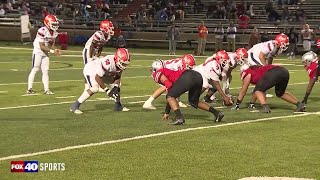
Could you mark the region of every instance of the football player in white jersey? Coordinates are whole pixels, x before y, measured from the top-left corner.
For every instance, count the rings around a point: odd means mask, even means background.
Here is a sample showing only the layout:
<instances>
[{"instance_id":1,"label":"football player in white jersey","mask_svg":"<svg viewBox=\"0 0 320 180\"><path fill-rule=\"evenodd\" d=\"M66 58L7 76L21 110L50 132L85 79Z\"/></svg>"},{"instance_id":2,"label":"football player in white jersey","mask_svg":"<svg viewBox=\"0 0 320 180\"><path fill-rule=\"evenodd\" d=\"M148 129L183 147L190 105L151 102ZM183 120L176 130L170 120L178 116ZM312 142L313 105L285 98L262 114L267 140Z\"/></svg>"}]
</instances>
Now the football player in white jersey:
<instances>
[{"instance_id":1,"label":"football player in white jersey","mask_svg":"<svg viewBox=\"0 0 320 180\"><path fill-rule=\"evenodd\" d=\"M191 54L187 54L182 57L174 59L166 60L158 60L154 62L156 67L157 66L158 66L162 68L165 68L176 71L181 70L187 69L191 69L194 67L195 63L195 59L193 55ZM143 107L145 109L156 109L152 104L153 101L166 91L166 87L162 86L155 91L154 92L144 104ZM180 107L187 107L185 104L178 100L178 103Z\"/></svg>"},{"instance_id":2,"label":"football player in white jersey","mask_svg":"<svg viewBox=\"0 0 320 180\"><path fill-rule=\"evenodd\" d=\"M114 55L108 55L104 57L99 58L94 61L91 61L86 64L83 71L83 74L86 80L90 87L89 89L84 91L77 101L75 101L69 109L76 114L82 114L82 111L79 110L80 105L88 99L95 93L99 91L99 87L103 88L107 95L115 101L115 105L114 110L117 111L129 111L129 109L122 106L120 102L120 77L115 80L113 88L109 89L104 83L104 79L103 78L105 75L114 76L122 73L130 63L130 56L128 50L124 48L119 48Z\"/></svg>"},{"instance_id":3,"label":"football player in white jersey","mask_svg":"<svg viewBox=\"0 0 320 180\"><path fill-rule=\"evenodd\" d=\"M206 59L204 63L197 66L193 69L201 74L203 79L203 90L211 88L214 86L223 98L224 100L224 104L226 105L230 105L233 103L232 101L223 91L220 84L220 78L222 74L223 69L227 67L229 63L230 59L227 52L224 50L220 50L212 56Z\"/></svg>"},{"instance_id":4,"label":"football player in white jersey","mask_svg":"<svg viewBox=\"0 0 320 180\"><path fill-rule=\"evenodd\" d=\"M88 62L89 62L99 57L100 57L103 47L111 38L114 34L114 27L111 21L107 20L103 20L100 24L100 30L96 31L87 41L83 50L83 61L85 66ZM86 83L85 85L85 89L88 89L89 87L90 86Z\"/></svg>"},{"instance_id":5,"label":"football player in white jersey","mask_svg":"<svg viewBox=\"0 0 320 180\"><path fill-rule=\"evenodd\" d=\"M242 65L241 62L247 61L248 55L248 53L246 49L244 48L239 48L235 51L237 52L228 52L229 60L229 64L227 64L227 66L222 69L222 75L221 73L222 79L222 89L224 93L230 97L229 89L232 78L231 72L236 68L238 64ZM217 91L214 87L209 89L207 94L204 98L205 102L210 103L215 99L215 95L213 94Z\"/></svg>"},{"instance_id":6,"label":"football player in white jersey","mask_svg":"<svg viewBox=\"0 0 320 180\"><path fill-rule=\"evenodd\" d=\"M288 47L289 43L289 37L282 33L277 35L274 40L272 40L265 42L259 43L255 45L250 49L248 51L248 63L252 66L258 65L259 66L263 66L268 64L272 64L273 58L274 57L280 54L285 51Z\"/></svg>"},{"instance_id":7,"label":"football player in white jersey","mask_svg":"<svg viewBox=\"0 0 320 180\"><path fill-rule=\"evenodd\" d=\"M56 54L54 55L59 55L61 54L59 49L56 49L55 44L55 40L58 35L57 31L59 27L59 23L57 18L53 15L47 15L44 20L44 22L45 26L38 29L36 37L33 43L34 49L33 48L32 65L32 69L28 77L28 85L27 94L33 94L35 93L33 89L33 84L35 77L36 74L39 70L41 67L42 75L42 80L44 87L44 94L50 95L54 94L49 88L49 77L48 73L49 69L49 53Z\"/></svg>"}]
</instances>

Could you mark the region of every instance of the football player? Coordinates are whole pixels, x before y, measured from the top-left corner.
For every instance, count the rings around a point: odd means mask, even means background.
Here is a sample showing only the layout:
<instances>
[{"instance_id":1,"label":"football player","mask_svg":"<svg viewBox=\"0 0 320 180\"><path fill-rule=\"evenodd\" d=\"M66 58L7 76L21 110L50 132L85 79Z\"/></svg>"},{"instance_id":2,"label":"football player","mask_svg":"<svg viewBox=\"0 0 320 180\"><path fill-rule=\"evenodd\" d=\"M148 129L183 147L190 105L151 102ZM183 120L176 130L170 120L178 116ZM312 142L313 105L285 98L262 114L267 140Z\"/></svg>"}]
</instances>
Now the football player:
<instances>
[{"instance_id":1,"label":"football player","mask_svg":"<svg viewBox=\"0 0 320 180\"><path fill-rule=\"evenodd\" d=\"M59 22L57 18L53 15L48 15L44 18L44 22L45 26L38 29L36 37L33 43L34 49L33 48L32 65L32 69L28 77L28 85L27 94L33 94L35 93L33 89L33 84L35 77L36 74L39 70L41 67L42 75L42 80L44 87L44 94L48 95L52 95L54 94L49 88L49 73L48 75L49 67L49 54L60 55L60 50L55 47L55 40L58 35Z\"/></svg>"},{"instance_id":2,"label":"football player","mask_svg":"<svg viewBox=\"0 0 320 180\"><path fill-rule=\"evenodd\" d=\"M229 90L230 84L232 80L232 76L231 72L236 68L238 64L242 65L243 62L247 61L248 55L247 50L244 48L239 48L235 51L237 52L232 52L228 53L229 58L229 62L228 66L224 67L222 73L222 88L225 94L226 94L229 96L231 96L229 92ZM209 88L207 94L204 98L205 102L210 103L212 103L215 98L215 97L214 93L217 91L214 86L213 88Z\"/></svg>"},{"instance_id":3,"label":"football player","mask_svg":"<svg viewBox=\"0 0 320 180\"><path fill-rule=\"evenodd\" d=\"M85 66L88 62L89 62L99 57L100 57L103 47L111 38L114 34L114 27L112 22L108 20L102 20L100 24L100 30L96 31L87 41L83 50L83 61ZM85 83L85 89L88 89L89 87L87 83Z\"/></svg>"},{"instance_id":4,"label":"football player","mask_svg":"<svg viewBox=\"0 0 320 180\"><path fill-rule=\"evenodd\" d=\"M77 114L82 114L82 111L79 110L80 105L88 99L95 93L99 91L99 87L103 88L109 97L115 101L115 105L114 110L117 111L129 111L129 109L122 106L120 102L120 77L122 73L130 63L130 56L128 50L124 48L119 48L114 55L108 55L95 60L96 61L91 61L86 64L83 71L84 76L90 86L89 90L85 90L75 103L73 103L69 110ZM114 87L111 89L105 86L103 78L105 75L116 76L117 74L121 74L114 81Z\"/></svg>"},{"instance_id":5,"label":"football player","mask_svg":"<svg viewBox=\"0 0 320 180\"><path fill-rule=\"evenodd\" d=\"M163 120L169 119L169 115L171 108L175 114L175 120L170 124L177 125L181 125L185 123L185 120L179 108L178 102L177 102L176 98L188 91L188 97L189 103L192 107L201 109L212 113L214 116L213 121L217 122L221 121L224 116L221 112L215 109L206 103L198 100L202 92L202 78L201 74L195 71L191 70L181 70L175 71L165 68L160 68L153 62L151 71L154 81L162 85L166 88L168 92L166 97L167 101L167 105L165 109L165 112L163 116Z\"/></svg>"},{"instance_id":6,"label":"football player","mask_svg":"<svg viewBox=\"0 0 320 180\"><path fill-rule=\"evenodd\" d=\"M258 66L249 66L245 63L241 68L240 76L242 80L242 87L239 94L235 107L233 108L238 110L250 84L250 83L256 85L253 91L253 99L258 99L262 107L260 112L265 113L271 113L271 110L267 103L265 93L269 88L275 87L275 94L280 98L292 104L296 105L296 112L302 112L305 108L304 104L299 101L292 95L288 92L286 90L288 84L289 78L289 73L287 69L283 67L274 65Z\"/></svg>"},{"instance_id":7,"label":"football player","mask_svg":"<svg viewBox=\"0 0 320 180\"><path fill-rule=\"evenodd\" d=\"M272 64L273 58L274 57L280 54L285 51L288 47L289 43L289 37L282 33L277 35L274 40L272 40L265 42L259 43L255 45L250 49L248 51L248 61L250 66L263 66L268 64Z\"/></svg>"},{"instance_id":8,"label":"football player","mask_svg":"<svg viewBox=\"0 0 320 180\"><path fill-rule=\"evenodd\" d=\"M188 69L192 69L194 67L195 63L195 59L193 55L191 54L187 54L183 56L184 57L174 59L166 60L158 60L154 62L153 63L154 66L158 66L160 68L166 68L175 71ZM143 107L145 109L156 109L152 104L153 101L163 93L167 90L166 89L165 86L161 86L155 91L154 92L144 104ZM178 99L178 103L180 107L187 107L187 106Z\"/></svg>"},{"instance_id":9,"label":"football player","mask_svg":"<svg viewBox=\"0 0 320 180\"><path fill-rule=\"evenodd\" d=\"M222 74L223 69L227 69L230 59L227 52L224 50L220 50L214 55L206 59L204 63L197 66L193 69L201 74L203 79L203 88L204 90L209 89L214 87L220 94L223 97L225 105L230 105L230 103L232 104L231 98L227 96L222 89L221 85L220 84L220 78Z\"/></svg>"},{"instance_id":10,"label":"football player","mask_svg":"<svg viewBox=\"0 0 320 180\"><path fill-rule=\"evenodd\" d=\"M302 102L306 104L307 104L308 98L311 92L316 81L317 81L320 74L320 67L318 63L318 59L317 54L311 51L309 51L302 56L303 63L305 68L308 73L309 77L309 84L308 84L304 98Z\"/></svg>"}]
</instances>

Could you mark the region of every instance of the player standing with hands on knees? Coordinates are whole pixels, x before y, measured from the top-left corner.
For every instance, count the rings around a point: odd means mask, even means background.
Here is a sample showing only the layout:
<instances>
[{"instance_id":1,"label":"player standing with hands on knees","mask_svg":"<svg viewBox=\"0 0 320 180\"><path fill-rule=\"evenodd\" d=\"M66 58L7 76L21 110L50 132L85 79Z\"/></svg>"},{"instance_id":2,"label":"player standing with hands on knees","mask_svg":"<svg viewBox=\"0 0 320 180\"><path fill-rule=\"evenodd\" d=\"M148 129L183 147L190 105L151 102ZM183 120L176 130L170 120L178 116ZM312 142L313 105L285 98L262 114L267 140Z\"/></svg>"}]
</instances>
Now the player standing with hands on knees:
<instances>
[{"instance_id":1,"label":"player standing with hands on knees","mask_svg":"<svg viewBox=\"0 0 320 180\"><path fill-rule=\"evenodd\" d=\"M44 24L46 25L38 29L36 37L33 43L34 49L33 48L32 63L32 69L28 77L28 85L27 94L33 94L35 93L33 89L33 84L35 77L36 74L39 70L41 67L42 75L42 80L44 87L44 94L48 95L52 95L54 94L49 88L49 55L50 53L56 55L61 55L60 50L55 47L55 40L59 33L57 31L59 27L59 23L57 18L53 15L47 15L44 20Z\"/></svg>"},{"instance_id":2,"label":"player standing with hands on knees","mask_svg":"<svg viewBox=\"0 0 320 180\"><path fill-rule=\"evenodd\" d=\"M114 34L114 27L112 22L108 20L102 20L100 24L100 30L96 31L87 41L83 50L83 60L85 66L87 63L100 57L103 47L111 38ZM85 89L89 89L89 86L86 82L85 85Z\"/></svg>"},{"instance_id":3,"label":"player standing with hands on knees","mask_svg":"<svg viewBox=\"0 0 320 180\"><path fill-rule=\"evenodd\" d=\"M89 89L84 91L77 101L74 102L70 108L70 110L76 114L82 114L82 111L79 110L81 104L91 97L94 94L98 92L100 88L104 89L108 96L115 101L115 106L114 111L130 111L121 105L120 100L120 80L121 74L126 68L130 63L130 56L128 50L124 48L119 48L114 55L108 55L87 63L84 68L83 74L87 82L90 87ZM112 89L110 89L105 85L104 80L104 76L119 77L114 79L114 85Z\"/></svg>"}]
</instances>

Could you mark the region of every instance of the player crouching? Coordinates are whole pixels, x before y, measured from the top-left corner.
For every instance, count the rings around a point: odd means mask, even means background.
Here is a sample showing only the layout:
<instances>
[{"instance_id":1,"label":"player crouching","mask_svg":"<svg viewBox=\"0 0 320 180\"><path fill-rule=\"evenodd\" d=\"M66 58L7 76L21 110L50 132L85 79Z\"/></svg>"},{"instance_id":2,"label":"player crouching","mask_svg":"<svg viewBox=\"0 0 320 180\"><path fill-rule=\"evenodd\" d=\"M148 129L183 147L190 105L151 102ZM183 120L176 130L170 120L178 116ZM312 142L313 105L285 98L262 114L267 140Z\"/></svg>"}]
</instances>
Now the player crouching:
<instances>
[{"instance_id":1,"label":"player crouching","mask_svg":"<svg viewBox=\"0 0 320 180\"><path fill-rule=\"evenodd\" d=\"M76 102L71 105L70 110L76 114L82 114L82 111L79 110L80 105L88 99L95 93L99 91L99 86L106 92L109 97L115 101L115 105L114 110L117 111L130 111L121 105L120 98L120 78L121 74L126 68L130 63L130 56L128 50L124 48L119 48L114 55L108 55L104 57L97 59L98 60L88 62L85 66L83 72L85 78L90 87L89 89L84 91L83 93ZM104 76L106 75L113 76L117 74L119 75L114 82L114 87L110 90L104 83Z\"/></svg>"},{"instance_id":2,"label":"player crouching","mask_svg":"<svg viewBox=\"0 0 320 180\"><path fill-rule=\"evenodd\" d=\"M310 79L309 80L309 84L308 84L304 98L302 102L306 104L309 96L312 90L315 83L320 75L320 67L318 63L318 59L317 54L311 51L309 51L302 56L303 63L305 68L308 73Z\"/></svg>"},{"instance_id":3,"label":"player crouching","mask_svg":"<svg viewBox=\"0 0 320 180\"><path fill-rule=\"evenodd\" d=\"M220 122L224 116L222 113L204 102L199 101L200 96L202 92L202 88L203 82L202 77L200 73L192 70L181 70L175 71L165 68L158 69L158 66L152 66L152 76L155 82L165 86L168 92L166 97L167 103L163 117L164 121L165 120L169 119L169 115L171 108L175 114L175 120L170 124L175 125L181 125L185 123L185 120L179 108L178 102L177 102L176 98L188 91L188 97L189 103L192 107L201 109L210 112L214 115L214 120L215 122L218 118Z\"/></svg>"},{"instance_id":4,"label":"player crouching","mask_svg":"<svg viewBox=\"0 0 320 180\"><path fill-rule=\"evenodd\" d=\"M305 108L304 104L299 101L292 95L288 92L286 90L289 80L289 73L287 69L283 67L274 65L268 65L260 67L253 66L249 67L246 63L241 68L242 87L239 94L235 107L233 108L238 110L250 84L254 84L256 85L253 91L253 102L249 103L252 105L257 98L260 102L262 108L259 112L266 113L271 113L271 110L266 101L266 97L265 93L269 88L275 87L275 94L280 98L292 104L296 105L296 112L303 112Z\"/></svg>"},{"instance_id":5,"label":"player crouching","mask_svg":"<svg viewBox=\"0 0 320 180\"><path fill-rule=\"evenodd\" d=\"M195 60L194 56L190 54L187 54L183 56L184 57L168 60L158 60L153 62L153 66L157 66L159 70L161 68L166 68L175 71L181 70L192 69L195 65ZM155 91L154 92L144 104L143 107L143 109L156 109L152 104L153 101L166 91L166 90L165 86L161 86ZM180 107L187 107L186 105L179 100L179 97L178 99L178 103Z\"/></svg>"}]
</instances>

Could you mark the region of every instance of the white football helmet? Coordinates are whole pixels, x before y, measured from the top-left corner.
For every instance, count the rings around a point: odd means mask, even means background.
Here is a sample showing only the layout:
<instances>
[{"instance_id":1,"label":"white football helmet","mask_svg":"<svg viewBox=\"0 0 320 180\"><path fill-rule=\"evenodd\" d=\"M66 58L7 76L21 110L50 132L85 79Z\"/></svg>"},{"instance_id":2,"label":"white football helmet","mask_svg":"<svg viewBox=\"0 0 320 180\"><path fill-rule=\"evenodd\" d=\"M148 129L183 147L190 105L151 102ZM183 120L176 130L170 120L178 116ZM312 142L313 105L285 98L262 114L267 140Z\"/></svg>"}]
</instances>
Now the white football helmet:
<instances>
[{"instance_id":1,"label":"white football helmet","mask_svg":"<svg viewBox=\"0 0 320 180\"><path fill-rule=\"evenodd\" d=\"M151 73L155 72L156 71L165 67L164 64L165 63L161 60L157 60L153 61L153 62L150 69Z\"/></svg>"},{"instance_id":2,"label":"white football helmet","mask_svg":"<svg viewBox=\"0 0 320 180\"><path fill-rule=\"evenodd\" d=\"M302 61L305 67L311 66L309 65L313 62L319 61L318 60L317 54L312 51L308 51L310 52L306 52L302 57Z\"/></svg>"}]
</instances>

